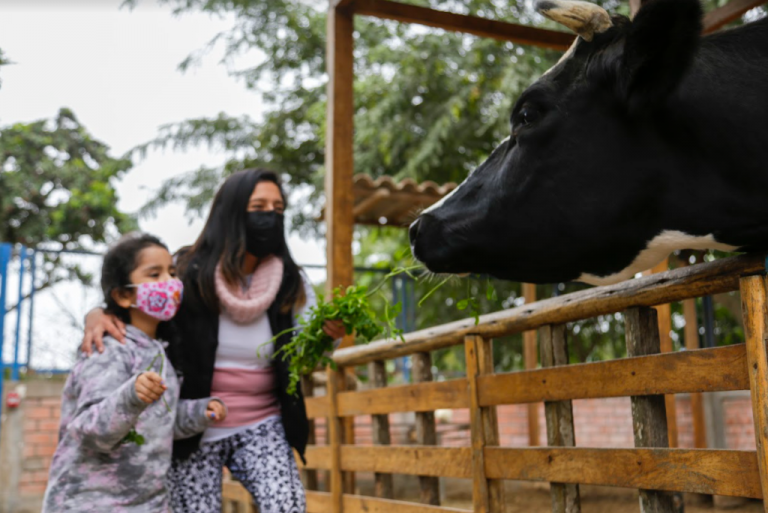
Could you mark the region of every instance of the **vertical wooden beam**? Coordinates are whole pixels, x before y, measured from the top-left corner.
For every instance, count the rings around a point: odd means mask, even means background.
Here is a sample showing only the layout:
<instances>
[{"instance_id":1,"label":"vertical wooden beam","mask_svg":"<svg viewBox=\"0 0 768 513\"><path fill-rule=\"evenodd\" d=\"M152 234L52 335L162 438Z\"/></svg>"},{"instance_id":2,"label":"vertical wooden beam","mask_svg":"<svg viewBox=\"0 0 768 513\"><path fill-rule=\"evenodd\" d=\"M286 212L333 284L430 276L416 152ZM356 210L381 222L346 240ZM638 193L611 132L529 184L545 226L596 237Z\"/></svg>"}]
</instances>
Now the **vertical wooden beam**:
<instances>
[{"instance_id":1,"label":"vertical wooden beam","mask_svg":"<svg viewBox=\"0 0 768 513\"><path fill-rule=\"evenodd\" d=\"M498 446L500 442L498 419L497 411L496 407L483 407L480 411L483 427L483 433L486 447L491 446ZM477 349L478 375L494 374L493 340L480 338ZM506 511L506 500L504 490L504 481L500 480L488 480L489 503L490 511L496 513L502 513Z\"/></svg>"},{"instance_id":2,"label":"vertical wooden beam","mask_svg":"<svg viewBox=\"0 0 768 513\"><path fill-rule=\"evenodd\" d=\"M389 417L386 413L379 415L372 415L372 436L374 445L391 445ZM375 497L394 499L393 478L392 474L375 473ZM369 380L373 387L381 388L387 386L387 379L385 361L374 361L369 364Z\"/></svg>"},{"instance_id":3,"label":"vertical wooden beam","mask_svg":"<svg viewBox=\"0 0 768 513\"><path fill-rule=\"evenodd\" d=\"M537 365L537 335L536 331L528 331L523 333L523 351L525 370L531 370L536 369ZM540 445L540 432L538 412L539 403L532 403L527 406L529 446L536 446ZM523 294L526 304L530 304L536 302L536 288L535 284L523 283Z\"/></svg>"},{"instance_id":4,"label":"vertical wooden beam","mask_svg":"<svg viewBox=\"0 0 768 513\"><path fill-rule=\"evenodd\" d=\"M305 481L305 486L307 490L316 491L319 489L318 476L317 470L309 469L304 469ZM314 383L312 374L304 375L301 381L302 391L305 398L314 396ZM309 419L309 433L307 441L307 445L316 445L316 432L314 419Z\"/></svg>"},{"instance_id":5,"label":"vertical wooden beam","mask_svg":"<svg viewBox=\"0 0 768 513\"><path fill-rule=\"evenodd\" d=\"M660 341L660 348L661 352L672 352L673 348L670 334L671 330L671 308L669 304L664 304L654 307L657 313L658 319L658 330ZM678 433L676 409L675 395L665 395L665 402L667 417L669 447L678 448ZM669 270L669 260L666 259L649 271L642 274L655 274ZM682 495L678 494L679 497L678 502L682 503Z\"/></svg>"},{"instance_id":6,"label":"vertical wooden beam","mask_svg":"<svg viewBox=\"0 0 768 513\"><path fill-rule=\"evenodd\" d=\"M768 496L768 356L766 352L767 321L766 285L765 278L761 276L750 276L740 279L740 286L750 384L760 480L764 498ZM765 501L764 509L768 512L768 501Z\"/></svg>"},{"instance_id":7,"label":"vertical wooden beam","mask_svg":"<svg viewBox=\"0 0 768 513\"><path fill-rule=\"evenodd\" d=\"M416 420L416 432L417 444L422 445L437 445L437 436L434 412L418 412L415 414ZM416 353L411 356L412 366L412 376L414 383L419 383L428 382L433 380L431 355L428 353ZM440 505L439 478L430 476L419 476L420 488L420 500L422 504L436 505Z\"/></svg>"},{"instance_id":8,"label":"vertical wooden beam","mask_svg":"<svg viewBox=\"0 0 768 513\"><path fill-rule=\"evenodd\" d=\"M707 437L702 393L690 393L692 413L694 441L694 448L707 448ZM683 300L683 311L685 322L684 337L686 350L691 350L700 349L698 325L695 299Z\"/></svg>"},{"instance_id":9,"label":"vertical wooden beam","mask_svg":"<svg viewBox=\"0 0 768 513\"><path fill-rule=\"evenodd\" d=\"M354 445L355 441L355 416L348 416L341 419L343 433L342 440L344 444ZM354 368L345 368L339 388L340 391L352 391L356 389L356 377L354 372ZM343 492L349 494L355 494L355 472L346 471L342 473L343 487Z\"/></svg>"},{"instance_id":10,"label":"vertical wooden beam","mask_svg":"<svg viewBox=\"0 0 768 513\"><path fill-rule=\"evenodd\" d=\"M667 414L663 396L635 396L631 398L635 446L641 448L664 448L669 446L667 426ZM628 356L642 356L660 353L660 344L658 323L656 310L649 308L641 307L627 310L624 315L625 321L626 340ZM640 489L639 493L640 507L641 512L666 513L672 513L676 511L673 495L667 492Z\"/></svg>"},{"instance_id":11,"label":"vertical wooden beam","mask_svg":"<svg viewBox=\"0 0 768 513\"><path fill-rule=\"evenodd\" d=\"M548 445L562 447L575 447L575 434L571 401L560 401L556 402L545 402L545 410ZM549 367L565 365L569 364L566 325L549 325L542 327L539 331L539 341L542 367ZM551 483L552 507L552 513L581 513L579 485L575 484Z\"/></svg>"},{"instance_id":12,"label":"vertical wooden beam","mask_svg":"<svg viewBox=\"0 0 768 513\"><path fill-rule=\"evenodd\" d=\"M329 78L327 88L326 150L325 161L326 174L325 181L326 207L327 277L326 286L329 294L335 287L351 285L353 280L353 267L352 250L354 193L353 188L353 121L354 107L353 84L353 13L348 7L331 7L327 19L327 66ZM344 343L348 345L352 342L350 337L346 337Z\"/></svg>"},{"instance_id":13,"label":"vertical wooden beam","mask_svg":"<svg viewBox=\"0 0 768 513\"><path fill-rule=\"evenodd\" d=\"M488 443L486 428L495 417L492 413L484 413L485 408L481 408L479 404L477 380L479 375L488 370L487 356L490 352L489 342L477 335L470 335L465 338L465 349L467 376L468 384L472 456L473 494L473 512L478 513L501 513L503 505L503 495L495 497L495 504L492 504L491 495L491 485L485 474L484 450ZM493 442L494 435L492 431L489 436Z\"/></svg>"},{"instance_id":14,"label":"vertical wooden beam","mask_svg":"<svg viewBox=\"0 0 768 513\"><path fill-rule=\"evenodd\" d=\"M341 419L338 415L338 396L344 377L343 369L335 371L329 367L327 370L327 392L329 404L329 416L327 420L327 427L329 435L329 443L331 450L330 488L332 513L343 513L343 485L341 467L341 450L343 431Z\"/></svg>"}]
</instances>

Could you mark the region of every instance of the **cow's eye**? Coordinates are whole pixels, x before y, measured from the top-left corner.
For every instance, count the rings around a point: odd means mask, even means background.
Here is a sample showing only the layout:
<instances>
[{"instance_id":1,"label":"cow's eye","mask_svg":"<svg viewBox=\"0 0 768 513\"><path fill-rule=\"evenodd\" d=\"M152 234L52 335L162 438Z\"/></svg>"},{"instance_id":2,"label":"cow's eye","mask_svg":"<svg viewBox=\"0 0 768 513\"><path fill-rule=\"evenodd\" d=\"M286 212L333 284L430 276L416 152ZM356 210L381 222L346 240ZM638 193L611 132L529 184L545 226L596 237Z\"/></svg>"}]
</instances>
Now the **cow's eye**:
<instances>
[{"instance_id":1,"label":"cow's eye","mask_svg":"<svg viewBox=\"0 0 768 513\"><path fill-rule=\"evenodd\" d=\"M536 108L531 105L526 104L519 110L518 116L519 122L521 126L527 126L537 121L540 116L540 112Z\"/></svg>"}]
</instances>

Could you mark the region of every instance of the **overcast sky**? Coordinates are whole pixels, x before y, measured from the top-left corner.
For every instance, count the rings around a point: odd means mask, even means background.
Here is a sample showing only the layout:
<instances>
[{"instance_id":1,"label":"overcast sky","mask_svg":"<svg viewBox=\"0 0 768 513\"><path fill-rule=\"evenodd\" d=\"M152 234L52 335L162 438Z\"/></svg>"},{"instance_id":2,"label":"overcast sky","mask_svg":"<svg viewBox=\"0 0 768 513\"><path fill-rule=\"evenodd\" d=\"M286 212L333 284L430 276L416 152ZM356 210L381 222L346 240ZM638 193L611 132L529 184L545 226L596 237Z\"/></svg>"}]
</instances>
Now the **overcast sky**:
<instances>
[{"instance_id":1,"label":"overcast sky","mask_svg":"<svg viewBox=\"0 0 768 513\"><path fill-rule=\"evenodd\" d=\"M0 68L0 125L54 117L61 107L69 107L93 136L109 145L115 157L152 138L160 125L193 117L214 116L219 113L257 117L262 109L258 96L246 90L243 84L228 76L225 68L219 64L220 51L214 50L200 65L185 73L178 71L177 66L189 53L204 46L214 35L232 25L233 19L193 13L174 18L169 8L148 0L141 2L135 10L120 9L121 0L0 0L0 47L15 64ZM154 153L136 165L117 186L121 210L136 211L161 181L204 165L220 164L222 155L203 149L186 153ZM190 223L185 219L181 205L161 209L156 219L140 219L141 228L162 238L173 250L194 240L202 226L201 219ZM290 244L296 260L302 263L325 263L323 243L291 237ZM59 289L60 300L72 306L76 316L96 298L91 292ZM74 338L72 331L36 335L42 328L35 319L35 338ZM37 309L48 316L59 307L41 296ZM9 279L9 305L15 302L17 286ZM11 335L15 320L11 314L6 318L6 334ZM239 65L257 61L259 55L252 55ZM312 280L322 279L324 273L311 273ZM10 355L7 342L4 353L7 361ZM59 324L63 322L48 319L45 324ZM71 354L68 347L61 354ZM57 363L46 359L46 365Z\"/></svg>"}]
</instances>

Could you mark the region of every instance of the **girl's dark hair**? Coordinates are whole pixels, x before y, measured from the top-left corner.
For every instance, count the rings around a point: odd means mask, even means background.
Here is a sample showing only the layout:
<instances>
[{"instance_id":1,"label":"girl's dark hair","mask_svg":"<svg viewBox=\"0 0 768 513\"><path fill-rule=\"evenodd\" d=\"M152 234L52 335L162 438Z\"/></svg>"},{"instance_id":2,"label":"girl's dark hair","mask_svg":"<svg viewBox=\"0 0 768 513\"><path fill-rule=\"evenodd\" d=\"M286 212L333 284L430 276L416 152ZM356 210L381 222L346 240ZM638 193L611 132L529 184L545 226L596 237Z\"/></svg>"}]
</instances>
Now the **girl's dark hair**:
<instances>
[{"instance_id":1,"label":"girl's dark hair","mask_svg":"<svg viewBox=\"0 0 768 513\"><path fill-rule=\"evenodd\" d=\"M130 315L128 309L120 307L112 296L114 290L126 290L130 283L130 274L137 268L139 255L146 247L157 246L168 250L167 246L156 237L148 234L134 234L126 235L110 248L104 258L101 277L101 286L106 305L105 312L113 314L125 323L130 323Z\"/></svg>"},{"instance_id":2,"label":"girl's dark hair","mask_svg":"<svg viewBox=\"0 0 768 513\"><path fill-rule=\"evenodd\" d=\"M104 258L101 279L101 286L106 305L105 312L114 315L127 324L130 324L130 315L129 310L119 306L112 296L112 291L121 289L126 290L127 286L131 284L130 275L137 267L140 253L148 247L156 246L168 250L167 246L155 236L147 234L136 233L126 235L110 248ZM169 342L166 353L172 364L178 369L180 368L180 340L176 329L173 320L158 323L156 338Z\"/></svg>"},{"instance_id":3,"label":"girl's dark hair","mask_svg":"<svg viewBox=\"0 0 768 513\"><path fill-rule=\"evenodd\" d=\"M231 284L244 283L246 278L242 272L242 263L246 254L245 233L245 222L249 200L256 185L264 181L273 182L278 188L285 204L286 198L278 174L270 170L259 168L252 168L240 171L229 176L216 193L207 221L198 239L192 247L178 255L178 267L180 275L185 277L192 270L190 264L194 261L199 292L206 307L217 314L221 311L214 280L216 266L220 263L224 278ZM288 312L295 306L302 306L306 299L299 266L295 263L286 243L276 255L284 262L283 280L276 299L282 312Z\"/></svg>"}]
</instances>

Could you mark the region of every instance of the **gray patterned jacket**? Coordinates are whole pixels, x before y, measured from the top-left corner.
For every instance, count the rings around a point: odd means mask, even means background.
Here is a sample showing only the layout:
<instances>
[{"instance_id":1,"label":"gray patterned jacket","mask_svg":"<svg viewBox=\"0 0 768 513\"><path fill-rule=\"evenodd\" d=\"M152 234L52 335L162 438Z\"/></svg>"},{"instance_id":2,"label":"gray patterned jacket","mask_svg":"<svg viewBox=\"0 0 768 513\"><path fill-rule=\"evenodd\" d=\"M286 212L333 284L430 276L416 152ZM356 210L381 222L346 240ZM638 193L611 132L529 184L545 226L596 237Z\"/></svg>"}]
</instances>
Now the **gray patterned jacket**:
<instances>
[{"instance_id":1,"label":"gray patterned jacket","mask_svg":"<svg viewBox=\"0 0 768 513\"><path fill-rule=\"evenodd\" d=\"M173 439L187 438L205 430L211 422L205 414L209 398L193 400L179 400L180 383L175 371L165 357L163 345L132 326L128 326L125 346L110 337L105 337L105 351L101 354L96 353L89 358L81 356L68 378L63 393L59 443L52 462L43 511L52 513L71 512L153 513L170 511L164 479L171 462ZM139 400L134 387L136 377L150 366L164 378L167 389L163 395L168 405L161 399L149 405ZM145 439L144 445L122 442L132 427Z\"/></svg>"}]
</instances>

